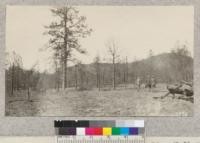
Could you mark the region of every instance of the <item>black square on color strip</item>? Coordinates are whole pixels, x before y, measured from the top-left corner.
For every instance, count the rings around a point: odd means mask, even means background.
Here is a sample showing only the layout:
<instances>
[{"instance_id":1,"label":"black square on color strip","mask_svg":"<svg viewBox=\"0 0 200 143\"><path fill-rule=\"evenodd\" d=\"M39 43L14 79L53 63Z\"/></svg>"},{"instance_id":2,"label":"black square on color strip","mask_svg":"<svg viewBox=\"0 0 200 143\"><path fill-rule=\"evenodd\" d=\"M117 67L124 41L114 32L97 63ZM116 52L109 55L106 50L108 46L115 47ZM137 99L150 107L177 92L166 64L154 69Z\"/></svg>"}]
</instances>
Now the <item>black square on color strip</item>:
<instances>
[{"instance_id":1,"label":"black square on color strip","mask_svg":"<svg viewBox=\"0 0 200 143\"><path fill-rule=\"evenodd\" d=\"M54 127L89 127L89 121L85 120L76 121L74 120L64 120L60 121L54 121Z\"/></svg>"},{"instance_id":2,"label":"black square on color strip","mask_svg":"<svg viewBox=\"0 0 200 143\"><path fill-rule=\"evenodd\" d=\"M60 126L58 133L58 135L66 135L66 132L65 128L61 127Z\"/></svg>"},{"instance_id":3,"label":"black square on color strip","mask_svg":"<svg viewBox=\"0 0 200 143\"><path fill-rule=\"evenodd\" d=\"M76 128L74 127L62 127L58 129L60 130L59 131L58 134L61 135L76 135Z\"/></svg>"},{"instance_id":4,"label":"black square on color strip","mask_svg":"<svg viewBox=\"0 0 200 143\"><path fill-rule=\"evenodd\" d=\"M75 122L75 121L70 120L67 120L63 121L63 127L74 127L76 123Z\"/></svg>"},{"instance_id":5,"label":"black square on color strip","mask_svg":"<svg viewBox=\"0 0 200 143\"><path fill-rule=\"evenodd\" d=\"M63 126L63 122L61 121L56 121L55 119L54 123L54 127L62 127Z\"/></svg>"}]
</instances>

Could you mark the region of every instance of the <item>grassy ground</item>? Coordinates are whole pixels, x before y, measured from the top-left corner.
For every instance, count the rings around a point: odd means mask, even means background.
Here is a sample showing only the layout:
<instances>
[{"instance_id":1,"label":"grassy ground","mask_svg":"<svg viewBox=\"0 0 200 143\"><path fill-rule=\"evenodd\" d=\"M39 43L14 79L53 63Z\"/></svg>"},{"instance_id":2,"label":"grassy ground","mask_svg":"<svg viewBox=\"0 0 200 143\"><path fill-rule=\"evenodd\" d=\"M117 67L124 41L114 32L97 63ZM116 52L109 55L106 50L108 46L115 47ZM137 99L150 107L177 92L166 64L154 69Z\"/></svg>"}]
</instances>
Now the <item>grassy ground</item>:
<instances>
[{"instance_id":1,"label":"grassy ground","mask_svg":"<svg viewBox=\"0 0 200 143\"><path fill-rule=\"evenodd\" d=\"M68 90L58 92L53 90L49 90L45 93L39 92L41 93L33 92L31 94L31 101L27 101L26 94L21 92L12 97L7 98L6 105L6 115L11 116L77 116L81 117L86 116L192 116L193 112L193 103L190 101L177 98L181 95L177 95L174 100L171 95L163 99L159 98L167 92L164 85L158 85L160 86L150 92L150 91L146 89L141 89L139 92L135 89L130 87L126 89L124 88L119 88L115 90L104 90L98 91L97 89L81 91L77 91L73 89L66 89Z\"/></svg>"}]
</instances>

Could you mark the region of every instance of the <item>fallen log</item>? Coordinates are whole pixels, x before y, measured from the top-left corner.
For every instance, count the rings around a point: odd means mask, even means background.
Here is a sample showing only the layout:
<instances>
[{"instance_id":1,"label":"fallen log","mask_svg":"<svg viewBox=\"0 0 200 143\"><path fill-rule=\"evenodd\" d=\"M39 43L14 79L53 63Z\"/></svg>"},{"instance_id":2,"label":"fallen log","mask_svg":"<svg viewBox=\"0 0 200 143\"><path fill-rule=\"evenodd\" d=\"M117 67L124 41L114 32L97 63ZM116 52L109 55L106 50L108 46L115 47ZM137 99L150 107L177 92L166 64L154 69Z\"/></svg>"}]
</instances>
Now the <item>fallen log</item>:
<instances>
[{"instance_id":1,"label":"fallen log","mask_svg":"<svg viewBox=\"0 0 200 143\"><path fill-rule=\"evenodd\" d=\"M160 98L162 99L166 97L171 94L173 95L173 98L175 98L175 94L179 94L184 95L188 97L194 96L193 95L193 88L192 84L191 84L187 82L188 83L182 82L181 83L183 84L168 85L167 86L168 93L167 93L163 96Z\"/></svg>"}]
</instances>

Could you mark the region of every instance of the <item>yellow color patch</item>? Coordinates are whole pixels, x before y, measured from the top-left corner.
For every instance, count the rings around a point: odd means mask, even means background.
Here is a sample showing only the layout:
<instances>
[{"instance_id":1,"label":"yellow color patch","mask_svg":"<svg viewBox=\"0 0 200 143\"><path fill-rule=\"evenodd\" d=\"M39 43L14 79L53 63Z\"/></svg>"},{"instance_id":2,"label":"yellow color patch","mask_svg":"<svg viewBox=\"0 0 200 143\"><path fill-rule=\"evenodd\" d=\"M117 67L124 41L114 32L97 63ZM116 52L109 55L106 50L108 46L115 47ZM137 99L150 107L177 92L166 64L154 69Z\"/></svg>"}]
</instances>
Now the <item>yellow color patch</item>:
<instances>
[{"instance_id":1,"label":"yellow color patch","mask_svg":"<svg viewBox=\"0 0 200 143\"><path fill-rule=\"evenodd\" d=\"M108 136L112 134L112 128L103 128L103 135Z\"/></svg>"}]
</instances>

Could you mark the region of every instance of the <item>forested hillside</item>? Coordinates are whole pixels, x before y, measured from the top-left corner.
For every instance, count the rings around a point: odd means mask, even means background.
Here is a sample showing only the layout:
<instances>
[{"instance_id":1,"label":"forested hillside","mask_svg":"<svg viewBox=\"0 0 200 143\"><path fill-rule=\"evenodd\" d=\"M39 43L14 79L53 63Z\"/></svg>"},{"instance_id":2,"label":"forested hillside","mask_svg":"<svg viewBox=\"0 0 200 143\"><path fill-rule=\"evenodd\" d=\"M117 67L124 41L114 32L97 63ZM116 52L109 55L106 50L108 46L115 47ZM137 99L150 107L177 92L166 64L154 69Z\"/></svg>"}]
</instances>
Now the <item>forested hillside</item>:
<instances>
[{"instance_id":1,"label":"forested hillside","mask_svg":"<svg viewBox=\"0 0 200 143\"><path fill-rule=\"evenodd\" d=\"M116 86L124 86L127 84L134 84L137 77L141 78L142 82L146 81L148 76L152 76L160 83L174 83L178 82L182 80L188 81L192 81L193 77L193 58L189 56L179 54L174 52L156 55L149 58L132 62L131 63L121 62L116 63L116 71L115 75L116 81ZM14 91L20 90L24 90L30 88L33 90L37 90L56 89L58 90L62 88L62 82L61 69L57 69L56 72L52 73L45 72L41 73L39 71L35 71L34 68L30 70L24 70L17 62L10 66L6 71L6 89L9 94L13 94ZM67 85L71 88L73 87L80 90L88 90L97 87L97 88L112 87L113 77L113 63L103 63L99 62L97 63L85 64L79 63L73 66L69 67L67 72L68 76Z\"/></svg>"}]
</instances>

